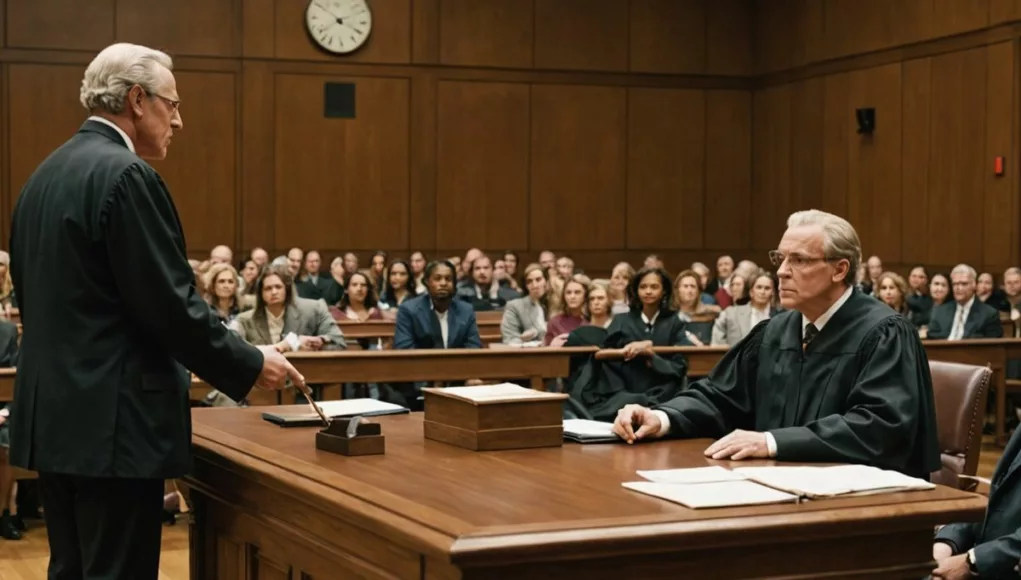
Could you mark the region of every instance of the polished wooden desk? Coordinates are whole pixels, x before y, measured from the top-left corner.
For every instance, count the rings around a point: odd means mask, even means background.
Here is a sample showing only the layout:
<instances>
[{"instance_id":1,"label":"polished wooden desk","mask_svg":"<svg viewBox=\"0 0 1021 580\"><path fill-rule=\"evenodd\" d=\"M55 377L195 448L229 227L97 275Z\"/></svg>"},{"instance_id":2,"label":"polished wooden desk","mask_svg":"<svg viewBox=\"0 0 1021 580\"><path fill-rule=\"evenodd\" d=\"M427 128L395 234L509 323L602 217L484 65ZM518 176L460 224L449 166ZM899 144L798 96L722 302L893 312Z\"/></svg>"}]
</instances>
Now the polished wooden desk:
<instances>
[{"instance_id":1,"label":"polished wooden desk","mask_svg":"<svg viewBox=\"0 0 1021 580\"><path fill-rule=\"evenodd\" d=\"M931 491L816 501L793 505L694 510L622 489L620 483L639 479L634 470L703 466L717 463L701 456L708 441L664 441L635 445L596 445L495 452L474 452L423 439L421 414L378 418L386 438L386 455L349 458L315 450L314 428L282 429L259 419L262 409L197 409L193 413L195 468L186 480L196 514L191 535L191 578L281 578L532 579L712 578L716 580L743 578L855 578L884 579L921 578L931 570L932 526L952 521L978 521L985 511L985 498L944 487Z\"/></svg>"},{"instance_id":2,"label":"polished wooden desk","mask_svg":"<svg viewBox=\"0 0 1021 580\"><path fill-rule=\"evenodd\" d=\"M337 324L344 336L349 341L361 339L383 339L388 348L394 336L395 320L378 320L360 321L340 320ZM484 345L501 342L502 338L499 327L499 320L497 319L494 324L493 320L477 321L481 341Z\"/></svg>"}]
</instances>

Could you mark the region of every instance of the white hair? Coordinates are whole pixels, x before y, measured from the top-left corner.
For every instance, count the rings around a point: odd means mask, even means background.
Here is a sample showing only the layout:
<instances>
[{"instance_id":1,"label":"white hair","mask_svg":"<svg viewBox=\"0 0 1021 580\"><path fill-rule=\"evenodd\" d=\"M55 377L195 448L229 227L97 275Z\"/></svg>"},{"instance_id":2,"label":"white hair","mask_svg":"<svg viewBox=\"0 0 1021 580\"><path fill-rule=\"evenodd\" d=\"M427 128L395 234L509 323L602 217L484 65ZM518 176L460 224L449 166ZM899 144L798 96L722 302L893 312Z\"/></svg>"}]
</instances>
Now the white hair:
<instances>
[{"instance_id":1,"label":"white hair","mask_svg":"<svg viewBox=\"0 0 1021 580\"><path fill-rule=\"evenodd\" d=\"M977 275L976 270L969 265L965 264L959 264L953 268L951 272L951 277L956 274L966 274L970 276L972 280L977 280Z\"/></svg>"},{"instance_id":2,"label":"white hair","mask_svg":"<svg viewBox=\"0 0 1021 580\"><path fill-rule=\"evenodd\" d=\"M117 43L106 48L97 55L86 69L81 85L80 94L80 102L88 111L103 110L116 115L123 111L128 92L133 85L139 85L149 94L154 94L164 75L163 69L170 72L173 68L172 58L163 52L143 46L126 43Z\"/></svg>"},{"instance_id":3,"label":"white hair","mask_svg":"<svg viewBox=\"0 0 1021 580\"><path fill-rule=\"evenodd\" d=\"M854 227L846 220L836 215L818 210L812 209L793 213L789 217L787 223L788 228L807 226L817 226L822 229L824 236L823 250L826 258L832 260L847 259L850 265L844 280L846 285L854 285L862 257L860 239Z\"/></svg>"}]
</instances>

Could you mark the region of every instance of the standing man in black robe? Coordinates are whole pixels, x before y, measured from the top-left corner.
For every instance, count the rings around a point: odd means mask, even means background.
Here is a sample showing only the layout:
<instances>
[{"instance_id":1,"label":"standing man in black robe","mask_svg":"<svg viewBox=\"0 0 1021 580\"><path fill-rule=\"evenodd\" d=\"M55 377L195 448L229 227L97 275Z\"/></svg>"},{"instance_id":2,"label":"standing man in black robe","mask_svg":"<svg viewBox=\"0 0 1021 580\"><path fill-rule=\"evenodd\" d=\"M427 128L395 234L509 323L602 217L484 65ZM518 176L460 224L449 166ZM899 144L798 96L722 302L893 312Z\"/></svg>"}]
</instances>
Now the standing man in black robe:
<instances>
[{"instance_id":1,"label":"standing man in black robe","mask_svg":"<svg viewBox=\"0 0 1021 580\"><path fill-rule=\"evenodd\" d=\"M252 387L281 388L286 378L304 380L272 346L261 349L248 345L226 328L197 293L176 209L163 180L144 159L164 159L173 131L183 128L171 59L166 54L141 46L119 43L100 52L86 70L79 94L82 104L92 115L74 136L46 159L25 184L14 210L11 237L12 273L24 327L11 421L11 464L38 471L50 547L49 579L113 579L154 580L158 577L164 480L183 476L190 469L189 369L235 400L243 399Z\"/></svg>"},{"instance_id":2,"label":"standing man in black robe","mask_svg":"<svg viewBox=\"0 0 1021 580\"><path fill-rule=\"evenodd\" d=\"M706 449L705 454L715 459L775 458L784 461L857 463L895 470L924 479L940 465L931 378L925 351L912 324L882 303L854 289L855 276L862 257L858 234L845 219L815 209L792 214L778 249L769 254L778 269L780 300L786 311L759 324L724 356L707 378L696 382L674 399L653 409L630 404L619 411L613 429L628 442L665 436L721 438Z\"/></svg>"}]
</instances>

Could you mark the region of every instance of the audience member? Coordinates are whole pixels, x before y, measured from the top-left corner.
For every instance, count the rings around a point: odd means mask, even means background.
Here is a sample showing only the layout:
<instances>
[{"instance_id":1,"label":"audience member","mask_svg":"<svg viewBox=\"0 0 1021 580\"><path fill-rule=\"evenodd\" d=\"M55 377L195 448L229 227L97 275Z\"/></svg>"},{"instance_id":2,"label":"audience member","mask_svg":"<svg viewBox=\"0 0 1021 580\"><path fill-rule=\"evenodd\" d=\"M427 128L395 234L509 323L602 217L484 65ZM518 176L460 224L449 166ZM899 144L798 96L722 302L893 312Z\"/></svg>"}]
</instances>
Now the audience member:
<instances>
[{"instance_id":1,"label":"audience member","mask_svg":"<svg viewBox=\"0 0 1021 580\"><path fill-rule=\"evenodd\" d=\"M454 288L457 270L449 261L434 261L427 265L425 272L427 293L406 301L399 307L395 326L394 349L482 348L473 308L463 302L454 299Z\"/></svg>"},{"instance_id":2,"label":"audience member","mask_svg":"<svg viewBox=\"0 0 1021 580\"><path fill-rule=\"evenodd\" d=\"M748 335L756 325L771 318L776 312L774 305L776 284L772 276L764 271L750 278L751 289L749 293L749 301L743 305L733 306L722 311L714 322L713 326L711 344L715 345L732 347L736 345Z\"/></svg>"},{"instance_id":3,"label":"audience member","mask_svg":"<svg viewBox=\"0 0 1021 580\"><path fill-rule=\"evenodd\" d=\"M553 252L548 250L543 250L539 255L538 262L542 265L544 269L549 269L555 267L556 263L556 257Z\"/></svg>"},{"instance_id":4,"label":"audience member","mask_svg":"<svg viewBox=\"0 0 1021 580\"><path fill-rule=\"evenodd\" d=\"M532 263L525 268L524 275L527 292L525 296L509 301L506 305L500 326L502 343L512 345L518 345L542 340L546 333L550 309L550 293L546 271L539 263Z\"/></svg>"},{"instance_id":5,"label":"audience member","mask_svg":"<svg viewBox=\"0 0 1021 580\"><path fill-rule=\"evenodd\" d=\"M975 298L977 276L975 270L966 264L960 264L952 270L951 277L953 300L934 308L932 312L927 332L927 338L954 340L977 338L1001 338L1003 330L999 320L998 311Z\"/></svg>"},{"instance_id":6,"label":"audience member","mask_svg":"<svg viewBox=\"0 0 1021 580\"><path fill-rule=\"evenodd\" d=\"M588 298L588 285L575 278L565 283L560 302L562 306L561 311L550 319L543 341L544 346L563 346L570 332L586 324L585 309Z\"/></svg>"},{"instance_id":7,"label":"audience member","mask_svg":"<svg viewBox=\"0 0 1021 580\"><path fill-rule=\"evenodd\" d=\"M331 293L331 288L334 284L331 278L321 275L321 258L320 253L316 250L309 250L304 257L303 267L297 285L297 292L299 297L313 300L326 299Z\"/></svg>"},{"instance_id":8,"label":"audience member","mask_svg":"<svg viewBox=\"0 0 1021 580\"><path fill-rule=\"evenodd\" d=\"M611 311L609 285L604 281L595 281L589 286L588 301L589 324L601 328L608 328L613 318L613 314Z\"/></svg>"},{"instance_id":9,"label":"audience member","mask_svg":"<svg viewBox=\"0 0 1021 580\"><path fill-rule=\"evenodd\" d=\"M267 265L269 261L269 257L268 252L264 249L260 247L255 247L251 252L249 258L256 263L260 270Z\"/></svg>"},{"instance_id":10,"label":"audience member","mask_svg":"<svg viewBox=\"0 0 1021 580\"><path fill-rule=\"evenodd\" d=\"M302 248L294 247L289 250L286 256L288 269L292 279L297 280L302 270L304 254Z\"/></svg>"},{"instance_id":11,"label":"audience member","mask_svg":"<svg viewBox=\"0 0 1021 580\"><path fill-rule=\"evenodd\" d=\"M416 296L426 292L424 280L424 273L427 263L427 259L424 253L420 251L414 251L410 257L410 264L415 286Z\"/></svg>"},{"instance_id":12,"label":"audience member","mask_svg":"<svg viewBox=\"0 0 1021 580\"><path fill-rule=\"evenodd\" d=\"M403 260L395 260L388 266L385 278L387 282L380 300L380 308L384 310L392 310L396 316L396 310L406 299L413 298L418 294L415 288L415 282L411 274L411 266Z\"/></svg>"},{"instance_id":13,"label":"audience member","mask_svg":"<svg viewBox=\"0 0 1021 580\"><path fill-rule=\"evenodd\" d=\"M611 273L610 286L611 312L615 315L629 312L630 308L627 295L627 289L635 274L634 268L628 262L620 262L614 266Z\"/></svg>"},{"instance_id":14,"label":"audience member","mask_svg":"<svg viewBox=\"0 0 1021 580\"><path fill-rule=\"evenodd\" d=\"M204 277L204 285L206 289L203 297L213 308L214 312L225 325L230 323L241 313L241 296L238 286L238 276L236 270L229 263L219 262L211 267Z\"/></svg>"},{"instance_id":15,"label":"audience member","mask_svg":"<svg viewBox=\"0 0 1021 580\"><path fill-rule=\"evenodd\" d=\"M339 320L347 320L360 322L383 319L382 311L378 308L379 302L375 288L372 284L370 274L363 272L357 272L348 278L348 284L344 295L333 312L334 317Z\"/></svg>"}]
</instances>

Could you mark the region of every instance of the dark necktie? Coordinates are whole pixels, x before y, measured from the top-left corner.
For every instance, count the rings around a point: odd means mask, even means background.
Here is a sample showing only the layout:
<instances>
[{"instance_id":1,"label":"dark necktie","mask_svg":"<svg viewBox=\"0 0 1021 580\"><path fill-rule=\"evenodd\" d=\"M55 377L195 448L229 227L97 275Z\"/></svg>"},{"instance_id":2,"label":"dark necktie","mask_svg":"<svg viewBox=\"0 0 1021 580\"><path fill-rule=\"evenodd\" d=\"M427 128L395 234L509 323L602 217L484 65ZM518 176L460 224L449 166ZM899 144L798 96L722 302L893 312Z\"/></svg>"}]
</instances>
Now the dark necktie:
<instances>
[{"instance_id":1,"label":"dark necktie","mask_svg":"<svg viewBox=\"0 0 1021 580\"><path fill-rule=\"evenodd\" d=\"M814 324L810 323L805 328L803 339L803 349L806 349L809 344L813 341L818 334L819 330Z\"/></svg>"}]
</instances>

